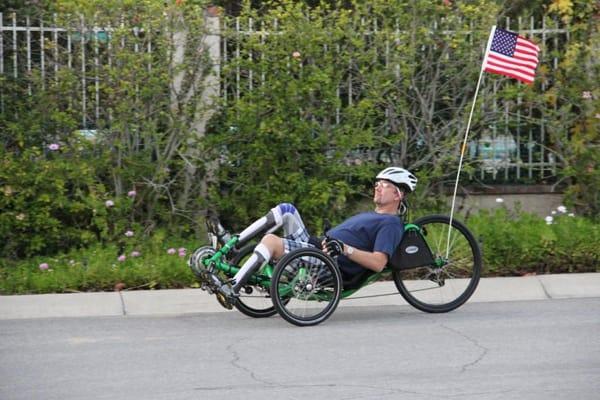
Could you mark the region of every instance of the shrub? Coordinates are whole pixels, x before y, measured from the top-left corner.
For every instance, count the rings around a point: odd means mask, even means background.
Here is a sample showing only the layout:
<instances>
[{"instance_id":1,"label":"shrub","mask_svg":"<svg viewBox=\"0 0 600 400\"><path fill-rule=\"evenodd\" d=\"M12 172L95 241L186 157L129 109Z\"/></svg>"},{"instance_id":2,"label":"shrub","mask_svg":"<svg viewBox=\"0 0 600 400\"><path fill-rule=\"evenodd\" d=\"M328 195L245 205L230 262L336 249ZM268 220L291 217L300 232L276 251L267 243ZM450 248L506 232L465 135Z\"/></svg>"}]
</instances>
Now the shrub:
<instances>
[{"instance_id":1,"label":"shrub","mask_svg":"<svg viewBox=\"0 0 600 400\"><path fill-rule=\"evenodd\" d=\"M0 207L3 211L0 215L0 256L13 258L26 257L41 253L53 253L68 248L88 245L99 239L101 228L97 226L98 212L102 207L104 188L95 178L95 167L85 156L86 151L84 143L51 143L44 148L30 147L18 152L9 152L0 149L1 164L0 173L1 190Z\"/></svg>"},{"instance_id":2,"label":"shrub","mask_svg":"<svg viewBox=\"0 0 600 400\"><path fill-rule=\"evenodd\" d=\"M522 275L529 273L597 272L600 268L600 226L592 220L581 217L569 216L565 214L556 216L550 225L542 218L533 214L519 213L514 214L503 208L492 211L484 211L468 219L467 225L481 242L484 260L485 275L492 276Z\"/></svg>"},{"instance_id":3,"label":"shrub","mask_svg":"<svg viewBox=\"0 0 600 400\"><path fill-rule=\"evenodd\" d=\"M143 245L121 247L111 244L106 246L95 245L83 250L74 250L67 253L50 257L35 257L24 261L5 263L0 268L0 294L59 293L86 291L102 291L144 289L153 289L197 287L194 276L186 264L188 251L169 254L167 246L182 249L192 249L199 245L194 242L187 242L180 240L164 241L165 235L159 232L154 238Z\"/></svg>"}]
</instances>

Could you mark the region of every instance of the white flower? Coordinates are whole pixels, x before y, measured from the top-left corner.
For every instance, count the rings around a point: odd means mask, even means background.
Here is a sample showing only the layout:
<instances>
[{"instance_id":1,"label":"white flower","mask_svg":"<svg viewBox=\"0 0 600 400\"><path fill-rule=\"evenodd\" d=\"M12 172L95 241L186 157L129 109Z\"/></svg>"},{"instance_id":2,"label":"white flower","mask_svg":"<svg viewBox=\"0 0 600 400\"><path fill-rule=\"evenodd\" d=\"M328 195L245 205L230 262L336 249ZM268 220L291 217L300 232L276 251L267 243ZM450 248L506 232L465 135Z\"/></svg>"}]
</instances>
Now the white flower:
<instances>
[{"instance_id":1,"label":"white flower","mask_svg":"<svg viewBox=\"0 0 600 400\"><path fill-rule=\"evenodd\" d=\"M562 213L566 213L567 209L564 205L561 205L557 207L558 212Z\"/></svg>"},{"instance_id":2,"label":"white flower","mask_svg":"<svg viewBox=\"0 0 600 400\"><path fill-rule=\"evenodd\" d=\"M546 219L545 220L547 224L552 224L554 218L552 216L548 216L544 218Z\"/></svg>"},{"instance_id":3,"label":"white flower","mask_svg":"<svg viewBox=\"0 0 600 400\"><path fill-rule=\"evenodd\" d=\"M504 201L504 199L502 198L496 198L496 203L503 203Z\"/></svg>"},{"instance_id":4,"label":"white flower","mask_svg":"<svg viewBox=\"0 0 600 400\"><path fill-rule=\"evenodd\" d=\"M105 206L108 207L109 207L109 208L114 206L114 202L112 200L108 200L105 202Z\"/></svg>"},{"instance_id":5,"label":"white flower","mask_svg":"<svg viewBox=\"0 0 600 400\"><path fill-rule=\"evenodd\" d=\"M573 217L576 215L573 213L569 213L568 215L569 217Z\"/></svg>"}]
</instances>

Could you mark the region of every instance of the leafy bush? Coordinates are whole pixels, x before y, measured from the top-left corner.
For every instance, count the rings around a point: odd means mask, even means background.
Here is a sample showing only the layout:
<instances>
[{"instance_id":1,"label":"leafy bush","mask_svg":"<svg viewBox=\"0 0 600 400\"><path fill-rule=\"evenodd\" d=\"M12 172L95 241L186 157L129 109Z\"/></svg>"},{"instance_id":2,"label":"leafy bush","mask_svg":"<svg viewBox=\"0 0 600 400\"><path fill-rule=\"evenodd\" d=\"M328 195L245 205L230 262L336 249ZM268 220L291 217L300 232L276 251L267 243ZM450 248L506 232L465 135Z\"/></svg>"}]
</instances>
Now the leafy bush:
<instances>
[{"instance_id":1,"label":"leafy bush","mask_svg":"<svg viewBox=\"0 0 600 400\"><path fill-rule=\"evenodd\" d=\"M204 1L63 0L38 4L57 14L56 24L66 27L62 34L80 35L81 13L87 23L112 27L111 42L72 40L72 54L94 47L100 60L66 56L64 35L45 49L49 66L42 75L35 56L30 74L0 75L2 102L0 109L0 256L14 259L65 252L70 248L112 243L119 251L132 241L123 234L131 230L139 241L158 228L171 230L183 237L202 230L202 216L211 203L224 215L228 226L237 230L282 200L296 203L313 230L320 230L322 218L341 220L364 196L375 172L393 161L419 174L419 188L413 199L421 207L437 197L431 194L454 175L458 157L458 145L479 68L480 47L500 10L499 2L432 2L423 0L401 3L378 0L367 2L302 2L280 0L259 8L246 1L240 11L240 21L255 21L244 33L223 28L224 50L221 74L223 105L204 138L205 123L215 110L203 98L208 61ZM537 84L526 89L508 82L497 94L497 103L536 109L548 123L549 152L557 153L572 204L591 216L599 213L598 123L599 119L598 67L593 45L598 42L598 26L590 22L598 7L588 2L564 3L548 10L573 19L570 42L556 67L548 59L563 48L546 49ZM82 90L101 99L97 119L91 116L91 104L83 104ZM498 117L484 103L475 116L475 126ZM83 127L96 130L96 144L84 141L74 132ZM540 233L545 247L562 245L549 232L531 232L531 238ZM530 260L550 254L530 248ZM231 29L237 23L223 15L222 22ZM136 189L136 197L127 197L127 192ZM502 249L511 254L511 242ZM373 156L374 148L384 152Z\"/></svg>"},{"instance_id":2,"label":"leafy bush","mask_svg":"<svg viewBox=\"0 0 600 400\"><path fill-rule=\"evenodd\" d=\"M158 227L167 227L180 232L202 231L202 225L199 220L205 206L202 184L197 184L205 170L197 154L199 131L195 128L205 113L199 108L202 79L206 74L207 52L203 51L204 15L200 3L185 5L181 3L166 5L162 2L76 1L56 1L57 14L53 22L66 29L45 54L47 63L57 67L41 70L39 56L32 57L31 73L6 73L0 76L2 103L0 110L0 207L2 211L0 233L0 257L22 258L38 254L51 254L98 241L120 243L122 231L150 232ZM110 37L113 42L88 40L79 33L83 20L97 27L112 26ZM173 31L187 33L185 42L173 43ZM176 48L185 52L185 57L176 63L171 57ZM78 133L81 128L88 130L94 143L82 139ZM96 57L77 58L72 56L93 49ZM95 84L81 85L90 78L90 71L94 71ZM116 205L109 210L103 203L112 198ZM93 98L102 100L95 111L91 105ZM136 189L136 199L127 199L127 192ZM82 90L87 90L87 103L83 100ZM179 85L169 85L177 79ZM180 23L185 15L186 25Z\"/></svg>"},{"instance_id":3,"label":"leafy bush","mask_svg":"<svg viewBox=\"0 0 600 400\"><path fill-rule=\"evenodd\" d=\"M223 33L231 49L239 49L223 63L223 79L228 97L219 120L215 122L209 147L222 162L211 198L231 224L241 221L248 222L279 202L288 201L295 203L309 221L320 223L322 217L336 219L345 215L361 197L377 171L393 162L419 173L423 178L415 201L426 202L432 185L451 175L458 159L458 131L463 131L464 109L477 81L478 66L468 60L474 54L468 40L484 41L488 31L467 29L465 19L477 25L490 25L498 7L490 2L479 2L478 7L461 5L450 14L446 5L424 1L401 5L380 0L365 3L354 1L344 6L320 2L314 8L300 2L285 0L259 10L245 5L238 20L226 21L230 27L249 21L260 30L242 26L243 33L225 29ZM444 34L444 30L456 30L455 37ZM444 59L444 67L440 69L439 59ZM438 29L432 31L431 26L439 23Z\"/></svg>"},{"instance_id":4,"label":"leafy bush","mask_svg":"<svg viewBox=\"0 0 600 400\"><path fill-rule=\"evenodd\" d=\"M504 208L493 211L484 211L468 219L467 225L481 242L484 260L485 276L500 276L521 275L530 273L596 272L600 270L600 226L592 220L581 217L558 215L550 225L537 215L522 213L511 213Z\"/></svg>"},{"instance_id":5,"label":"leafy bush","mask_svg":"<svg viewBox=\"0 0 600 400\"><path fill-rule=\"evenodd\" d=\"M167 239L165 231L159 231L153 238L142 245L129 245L122 247L112 244L106 246L95 245L83 250L75 250L68 253L49 257L35 257L27 260L16 262L5 260L5 264L0 267L0 294L55 293L62 293L82 291L102 291L142 289L153 289L198 287L194 276L186 264L188 250L197 247L197 243L174 239Z\"/></svg>"},{"instance_id":6,"label":"leafy bush","mask_svg":"<svg viewBox=\"0 0 600 400\"><path fill-rule=\"evenodd\" d=\"M52 143L45 148L29 147L20 152L8 152L0 148L1 165L0 170L0 180L3 192L0 198L0 207L3 211L0 215L0 256L18 258L43 253L52 253L73 247L89 245L100 238L101 229L97 223L100 217L97 211L103 208L102 195L105 191L103 186L99 184L95 175L96 167L86 156L85 143L73 143L73 148L68 150L64 144Z\"/></svg>"}]
</instances>

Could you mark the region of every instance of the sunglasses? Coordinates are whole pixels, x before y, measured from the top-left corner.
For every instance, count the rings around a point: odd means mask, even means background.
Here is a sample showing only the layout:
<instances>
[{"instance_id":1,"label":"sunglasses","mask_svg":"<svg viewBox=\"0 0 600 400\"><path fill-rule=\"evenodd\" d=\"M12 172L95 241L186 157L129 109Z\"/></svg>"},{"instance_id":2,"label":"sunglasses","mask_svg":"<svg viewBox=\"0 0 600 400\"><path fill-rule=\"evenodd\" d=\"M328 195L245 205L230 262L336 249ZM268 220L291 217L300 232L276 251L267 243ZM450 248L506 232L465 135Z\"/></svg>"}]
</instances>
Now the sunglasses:
<instances>
[{"instance_id":1,"label":"sunglasses","mask_svg":"<svg viewBox=\"0 0 600 400\"><path fill-rule=\"evenodd\" d=\"M396 188L396 186L390 182L389 181L379 180L374 183L374 188L379 188L377 187L385 188L392 187Z\"/></svg>"}]
</instances>

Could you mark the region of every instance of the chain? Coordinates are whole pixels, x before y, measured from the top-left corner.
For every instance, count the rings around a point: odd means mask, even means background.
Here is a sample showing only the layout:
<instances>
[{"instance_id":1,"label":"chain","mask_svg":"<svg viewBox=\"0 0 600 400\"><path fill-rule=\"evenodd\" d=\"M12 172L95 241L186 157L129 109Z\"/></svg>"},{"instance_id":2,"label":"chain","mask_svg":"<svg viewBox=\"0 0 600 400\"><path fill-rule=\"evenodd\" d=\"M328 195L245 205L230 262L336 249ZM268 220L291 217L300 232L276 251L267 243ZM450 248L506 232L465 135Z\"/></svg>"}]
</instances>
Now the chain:
<instances>
[{"instance_id":1,"label":"chain","mask_svg":"<svg viewBox=\"0 0 600 400\"><path fill-rule=\"evenodd\" d=\"M397 293L392 293L375 295L363 296L348 298L340 299L343 300L350 300L361 299L378 297L391 296L395 295L399 295L401 293L395 292Z\"/></svg>"}]
</instances>

